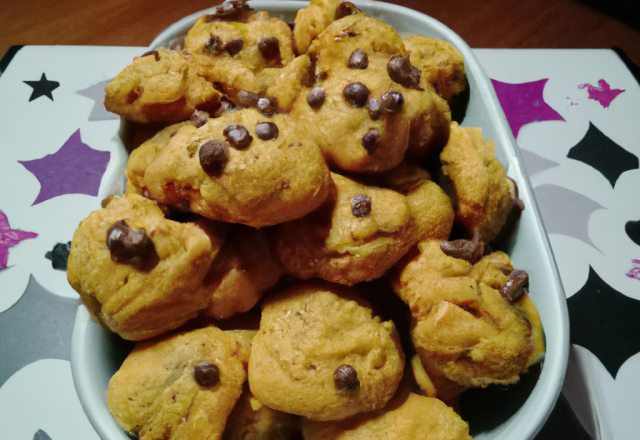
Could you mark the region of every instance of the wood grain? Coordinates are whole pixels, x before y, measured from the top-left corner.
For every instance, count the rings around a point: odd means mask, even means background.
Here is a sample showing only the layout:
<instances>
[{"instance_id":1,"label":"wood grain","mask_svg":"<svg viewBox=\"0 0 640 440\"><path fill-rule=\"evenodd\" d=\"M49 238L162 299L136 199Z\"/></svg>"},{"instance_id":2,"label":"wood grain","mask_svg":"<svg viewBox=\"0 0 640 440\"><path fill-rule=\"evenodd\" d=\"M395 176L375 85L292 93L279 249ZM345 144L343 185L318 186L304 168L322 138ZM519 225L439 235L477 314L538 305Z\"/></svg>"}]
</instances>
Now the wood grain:
<instances>
[{"instance_id":1,"label":"wood grain","mask_svg":"<svg viewBox=\"0 0 640 440\"><path fill-rule=\"evenodd\" d=\"M396 0L392 2L427 14L446 24L462 37L471 47L482 48L611 48L615 46L622 48L633 61L640 65L640 32L618 21L573 0ZM147 46L159 32L180 18L219 3L219 1L197 0L184 1L168 0L101 0L97 1L75 0L58 0L54 2L27 0L4 0L0 14L0 56L12 45L82 45Z\"/></svg>"}]
</instances>

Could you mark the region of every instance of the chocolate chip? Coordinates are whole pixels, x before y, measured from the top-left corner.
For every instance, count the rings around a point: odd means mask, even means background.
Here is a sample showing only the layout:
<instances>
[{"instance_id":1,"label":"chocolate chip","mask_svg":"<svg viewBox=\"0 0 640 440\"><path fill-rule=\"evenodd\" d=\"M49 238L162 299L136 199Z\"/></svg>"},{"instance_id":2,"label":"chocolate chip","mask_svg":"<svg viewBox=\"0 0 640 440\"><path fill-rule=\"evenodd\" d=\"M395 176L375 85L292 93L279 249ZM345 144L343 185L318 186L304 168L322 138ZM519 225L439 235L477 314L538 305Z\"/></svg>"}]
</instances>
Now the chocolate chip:
<instances>
[{"instance_id":1,"label":"chocolate chip","mask_svg":"<svg viewBox=\"0 0 640 440\"><path fill-rule=\"evenodd\" d=\"M219 53L223 50L225 46L223 42L220 38L216 36L212 36L205 44L203 51L210 55L215 55Z\"/></svg>"},{"instance_id":2,"label":"chocolate chip","mask_svg":"<svg viewBox=\"0 0 640 440\"><path fill-rule=\"evenodd\" d=\"M441 240L440 247L442 252L451 257L465 260L469 262L474 263L480 259L484 252L484 246L483 242L470 240L459 239L452 241Z\"/></svg>"},{"instance_id":3,"label":"chocolate chip","mask_svg":"<svg viewBox=\"0 0 640 440\"><path fill-rule=\"evenodd\" d=\"M368 216L371 212L371 198L366 195L355 195L351 200L351 207L353 215L357 217L364 217Z\"/></svg>"},{"instance_id":4,"label":"chocolate chip","mask_svg":"<svg viewBox=\"0 0 640 440\"><path fill-rule=\"evenodd\" d=\"M249 11L252 9L247 5L245 0L236 0L232 1L226 1L216 8L215 12L204 17L205 22L208 23L216 21L239 21L243 11Z\"/></svg>"},{"instance_id":5,"label":"chocolate chip","mask_svg":"<svg viewBox=\"0 0 640 440\"><path fill-rule=\"evenodd\" d=\"M421 79L421 73L416 67L412 66L409 60L405 58L400 54L396 54L391 57L387 66L387 71L391 79L395 82L407 88L416 88L419 86Z\"/></svg>"},{"instance_id":6,"label":"chocolate chip","mask_svg":"<svg viewBox=\"0 0 640 440\"><path fill-rule=\"evenodd\" d=\"M101 206L102 208L106 208L111 201L117 198L117 196L111 195L110 195L101 201Z\"/></svg>"},{"instance_id":7,"label":"chocolate chip","mask_svg":"<svg viewBox=\"0 0 640 440\"><path fill-rule=\"evenodd\" d=\"M317 81L323 81L327 79L328 75L329 74L325 71L321 70L318 68L316 68L316 70L315 77Z\"/></svg>"},{"instance_id":8,"label":"chocolate chip","mask_svg":"<svg viewBox=\"0 0 640 440\"><path fill-rule=\"evenodd\" d=\"M511 203L513 207L517 208L520 212L524 211L525 207L524 203L519 197L519 192L517 184L514 179L508 178L510 186Z\"/></svg>"},{"instance_id":9,"label":"chocolate chip","mask_svg":"<svg viewBox=\"0 0 640 440\"><path fill-rule=\"evenodd\" d=\"M465 305L464 305L459 306L459 307L476 317L478 316L478 314L477 310L474 309L469 306Z\"/></svg>"},{"instance_id":10,"label":"chocolate chip","mask_svg":"<svg viewBox=\"0 0 640 440\"><path fill-rule=\"evenodd\" d=\"M224 48L229 54L229 55L233 56L240 52L240 51L243 47L244 43L242 39L235 39L227 42Z\"/></svg>"},{"instance_id":11,"label":"chocolate chip","mask_svg":"<svg viewBox=\"0 0 640 440\"><path fill-rule=\"evenodd\" d=\"M356 370L351 366L346 364L342 364L336 369L334 373L334 380L335 384L339 391L351 391L356 389L360 386L360 382L358 378Z\"/></svg>"},{"instance_id":12,"label":"chocolate chip","mask_svg":"<svg viewBox=\"0 0 640 440\"><path fill-rule=\"evenodd\" d=\"M197 384L202 387L210 388L216 385L220 382L220 372L218 367L214 364L208 361L201 361L194 365L193 370L193 376Z\"/></svg>"},{"instance_id":13,"label":"chocolate chip","mask_svg":"<svg viewBox=\"0 0 640 440\"><path fill-rule=\"evenodd\" d=\"M67 271L67 262L71 247L71 242L66 243L58 243L54 245L53 250L45 254L45 258L49 259L52 263L52 268L58 270Z\"/></svg>"},{"instance_id":14,"label":"chocolate chip","mask_svg":"<svg viewBox=\"0 0 640 440\"><path fill-rule=\"evenodd\" d=\"M198 128L202 126L208 121L209 117L209 113L202 111L200 111L196 109L193 113L190 118L190 120L195 127Z\"/></svg>"},{"instance_id":15,"label":"chocolate chip","mask_svg":"<svg viewBox=\"0 0 640 440\"><path fill-rule=\"evenodd\" d=\"M256 106L259 111L266 116L274 116L277 112L277 101L273 98L259 98Z\"/></svg>"},{"instance_id":16,"label":"chocolate chip","mask_svg":"<svg viewBox=\"0 0 640 440\"><path fill-rule=\"evenodd\" d=\"M253 138L245 127L241 125L234 124L226 127L223 131L223 133L227 139L227 142L237 149L242 149L248 146L252 142Z\"/></svg>"},{"instance_id":17,"label":"chocolate chip","mask_svg":"<svg viewBox=\"0 0 640 440\"><path fill-rule=\"evenodd\" d=\"M119 220L110 226L107 231L106 238L107 247L110 252L111 260L117 263L125 264L140 265L152 249L155 254L155 249L153 243L144 229L135 229L130 227L125 220Z\"/></svg>"},{"instance_id":18,"label":"chocolate chip","mask_svg":"<svg viewBox=\"0 0 640 440\"><path fill-rule=\"evenodd\" d=\"M125 431L128 437L134 440L139 440L139 433L141 429L142 428L138 425L137 425L129 431Z\"/></svg>"},{"instance_id":19,"label":"chocolate chip","mask_svg":"<svg viewBox=\"0 0 640 440\"><path fill-rule=\"evenodd\" d=\"M355 49L351 55L348 62L348 67L352 69L366 69L368 66L368 57L365 51L359 49Z\"/></svg>"},{"instance_id":20,"label":"chocolate chip","mask_svg":"<svg viewBox=\"0 0 640 440\"><path fill-rule=\"evenodd\" d=\"M258 44L258 48L263 57L268 60L276 59L280 59L280 52L279 48L280 44L279 40L275 37L269 37L267 38L262 38Z\"/></svg>"},{"instance_id":21,"label":"chocolate chip","mask_svg":"<svg viewBox=\"0 0 640 440\"><path fill-rule=\"evenodd\" d=\"M160 59L158 51L154 50L146 52L139 57L141 58L152 55L154 56L156 61L159 61Z\"/></svg>"},{"instance_id":22,"label":"chocolate chip","mask_svg":"<svg viewBox=\"0 0 640 440\"><path fill-rule=\"evenodd\" d=\"M237 94L236 98L239 104L244 107L256 107L260 98L257 94L247 91L241 91Z\"/></svg>"},{"instance_id":23,"label":"chocolate chip","mask_svg":"<svg viewBox=\"0 0 640 440\"><path fill-rule=\"evenodd\" d=\"M199 149L199 158L202 169L209 175L215 175L221 172L228 162L229 152L226 143L218 139L206 141Z\"/></svg>"},{"instance_id":24,"label":"chocolate chip","mask_svg":"<svg viewBox=\"0 0 640 440\"><path fill-rule=\"evenodd\" d=\"M359 82L354 82L349 84L344 88L343 93L348 102L353 106L359 108L363 107L367 103L367 99L369 94L368 88L363 84Z\"/></svg>"},{"instance_id":25,"label":"chocolate chip","mask_svg":"<svg viewBox=\"0 0 640 440\"><path fill-rule=\"evenodd\" d=\"M320 87L314 87L309 93L307 97L307 101L310 107L314 109L319 109L323 104L326 98L326 94L324 88Z\"/></svg>"},{"instance_id":26,"label":"chocolate chip","mask_svg":"<svg viewBox=\"0 0 640 440\"><path fill-rule=\"evenodd\" d=\"M367 151L370 154L374 153L377 148L378 148L381 135L377 129L372 128L362 137L361 144Z\"/></svg>"},{"instance_id":27,"label":"chocolate chip","mask_svg":"<svg viewBox=\"0 0 640 440\"><path fill-rule=\"evenodd\" d=\"M262 140L268 140L277 139L279 134L279 130L276 124L271 122L264 122L256 124L255 130L257 137Z\"/></svg>"},{"instance_id":28,"label":"chocolate chip","mask_svg":"<svg viewBox=\"0 0 640 440\"><path fill-rule=\"evenodd\" d=\"M350 2L342 2L337 6L335 14L335 20L338 20L347 16L355 14L358 12L358 8L354 4Z\"/></svg>"},{"instance_id":29,"label":"chocolate chip","mask_svg":"<svg viewBox=\"0 0 640 440\"><path fill-rule=\"evenodd\" d=\"M523 270L516 269L511 272L509 276L509 280L505 284L500 290L501 295L509 302L513 302L517 300L524 292L524 288L528 285L528 273Z\"/></svg>"},{"instance_id":30,"label":"chocolate chip","mask_svg":"<svg viewBox=\"0 0 640 440\"><path fill-rule=\"evenodd\" d=\"M381 108L386 112L390 113L394 113L398 112L402 109L404 102L404 98L402 94L398 92L392 91L383 94L380 99L381 103Z\"/></svg>"},{"instance_id":31,"label":"chocolate chip","mask_svg":"<svg viewBox=\"0 0 640 440\"><path fill-rule=\"evenodd\" d=\"M380 118L382 111L381 105L381 101L380 100L375 98L371 98L368 102L369 106L369 115L371 120L377 120Z\"/></svg>"}]
</instances>

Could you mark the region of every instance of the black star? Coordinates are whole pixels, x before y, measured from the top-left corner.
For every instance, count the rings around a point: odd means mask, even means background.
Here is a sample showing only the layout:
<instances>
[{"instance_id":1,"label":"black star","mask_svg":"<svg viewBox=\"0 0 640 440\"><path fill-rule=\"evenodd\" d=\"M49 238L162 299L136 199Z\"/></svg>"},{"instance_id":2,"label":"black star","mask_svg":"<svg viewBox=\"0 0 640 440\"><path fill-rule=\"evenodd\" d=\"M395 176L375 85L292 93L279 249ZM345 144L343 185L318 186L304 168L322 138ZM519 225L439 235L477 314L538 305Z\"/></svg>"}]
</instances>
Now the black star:
<instances>
[{"instance_id":1,"label":"black star","mask_svg":"<svg viewBox=\"0 0 640 440\"><path fill-rule=\"evenodd\" d=\"M56 359L69 360L72 331L79 302L78 299L63 298L47 291L32 276L25 292L18 302L8 309L0 314L0 360L0 386L16 372L29 364L41 359Z\"/></svg>"},{"instance_id":2,"label":"black star","mask_svg":"<svg viewBox=\"0 0 640 440\"><path fill-rule=\"evenodd\" d=\"M640 246L640 220L636 221L628 221L625 225L625 231L630 239L636 244Z\"/></svg>"},{"instance_id":3,"label":"black star","mask_svg":"<svg viewBox=\"0 0 640 440\"><path fill-rule=\"evenodd\" d=\"M639 160L637 156L624 149L609 138L590 122L589 129L581 141L569 150L567 157L573 159L580 161L594 168L602 174L610 183L614 188L616 182L620 175L626 171L639 168Z\"/></svg>"},{"instance_id":4,"label":"black star","mask_svg":"<svg viewBox=\"0 0 640 440\"><path fill-rule=\"evenodd\" d=\"M568 306L570 321L570 336L571 342L588 349L599 359L614 379L620 367L627 359L640 351L640 301L628 297L614 289L601 279L595 271L590 267L588 278L584 286L568 300Z\"/></svg>"},{"instance_id":5,"label":"black star","mask_svg":"<svg viewBox=\"0 0 640 440\"><path fill-rule=\"evenodd\" d=\"M33 440L52 440L50 436L44 431L39 429L34 435Z\"/></svg>"},{"instance_id":6,"label":"black star","mask_svg":"<svg viewBox=\"0 0 640 440\"><path fill-rule=\"evenodd\" d=\"M53 97L51 92L60 86L59 82L55 81L48 81L44 72L39 81L22 81L34 89L30 97L29 102L30 102L42 96L46 96L53 101Z\"/></svg>"}]
</instances>

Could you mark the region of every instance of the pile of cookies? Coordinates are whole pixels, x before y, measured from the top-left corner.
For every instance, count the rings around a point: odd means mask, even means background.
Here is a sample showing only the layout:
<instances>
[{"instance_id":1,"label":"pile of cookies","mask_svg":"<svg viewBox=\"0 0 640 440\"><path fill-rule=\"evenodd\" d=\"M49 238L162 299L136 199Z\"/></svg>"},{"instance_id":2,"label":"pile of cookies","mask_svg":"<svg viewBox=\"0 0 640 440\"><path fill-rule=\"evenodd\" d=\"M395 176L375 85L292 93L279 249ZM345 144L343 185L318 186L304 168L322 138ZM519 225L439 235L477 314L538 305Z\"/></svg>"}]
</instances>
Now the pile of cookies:
<instances>
[{"instance_id":1,"label":"pile of cookies","mask_svg":"<svg viewBox=\"0 0 640 440\"><path fill-rule=\"evenodd\" d=\"M110 382L107 399L113 417L131 437L143 439L285 439L418 438L469 439L469 427L452 408L464 389L512 383L545 352L539 315L527 294L528 273L514 268L508 256L489 247L512 213L524 209L515 186L494 154L494 144L479 129L461 127L451 118L450 103L467 87L462 56L446 42L419 36L403 39L388 25L339 0L314 0L290 23L253 10L241 0L221 4L214 13L199 18L184 40L184 47L160 48L138 57L106 87L105 107L137 124L161 124L156 134L132 151L125 172L128 184L124 195L105 198L102 208L81 222L73 238L67 276L95 320L108 331L138 343ZM381 318L398 297L407 305L393 320Z\"/></svg>"}]
</instances>

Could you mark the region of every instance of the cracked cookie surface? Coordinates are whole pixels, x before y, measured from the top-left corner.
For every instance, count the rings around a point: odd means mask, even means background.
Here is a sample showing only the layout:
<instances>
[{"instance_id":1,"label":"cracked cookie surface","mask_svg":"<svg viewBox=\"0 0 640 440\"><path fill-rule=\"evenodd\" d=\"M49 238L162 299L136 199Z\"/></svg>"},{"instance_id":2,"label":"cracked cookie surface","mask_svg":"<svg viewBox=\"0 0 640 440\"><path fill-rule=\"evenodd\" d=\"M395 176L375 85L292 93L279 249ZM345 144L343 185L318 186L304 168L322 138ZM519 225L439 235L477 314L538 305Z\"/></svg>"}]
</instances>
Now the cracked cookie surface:
<instances>
[{"instance_id":1,"label":"cracked cookie surface","mask_svg":"<svg viewBox=\"0 0 640 440\"><path fill-rule=\"evenodd\" d=\"M404 357L393 322L380 322L380 318L372 317L371 309L361 306L347 288L325 283L305 283L292 286L279 294L269 297L264 303L259 332L254 339L249 365L249 382L252 392L259 401L272 408L316 420L341 420L359 412L382 408L395 392L403 373Z\"/></svg>"}]
</instances>

